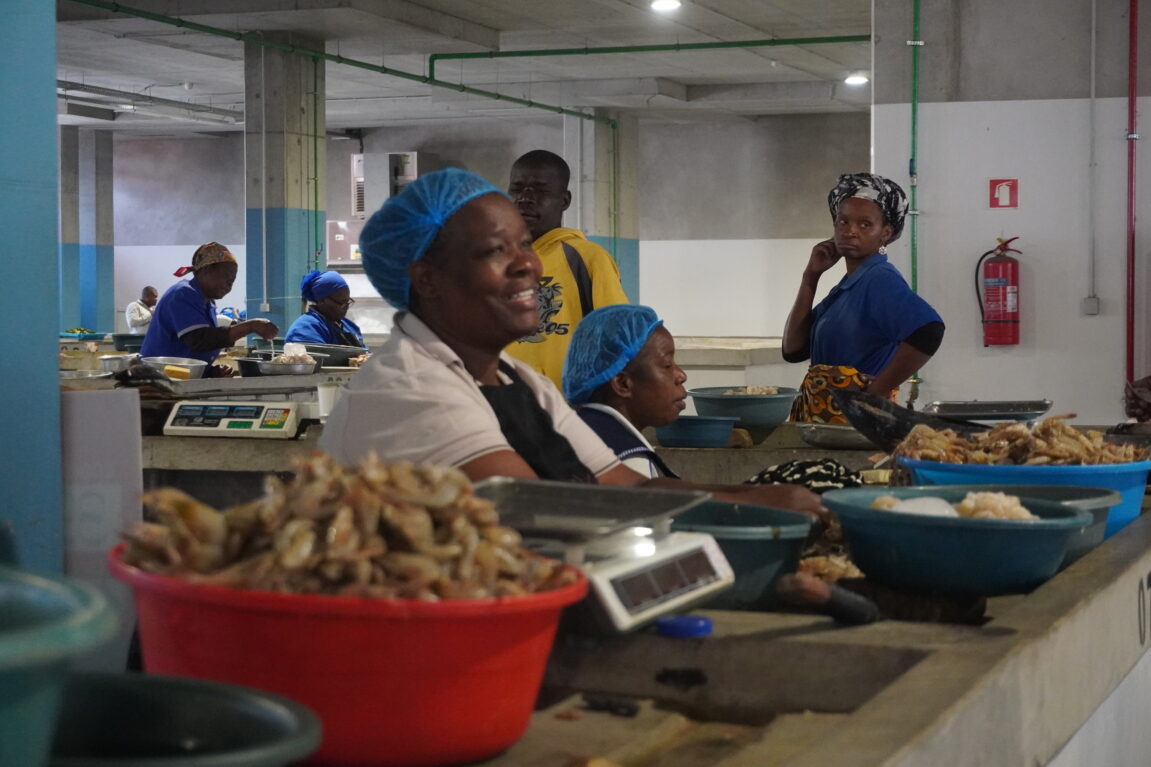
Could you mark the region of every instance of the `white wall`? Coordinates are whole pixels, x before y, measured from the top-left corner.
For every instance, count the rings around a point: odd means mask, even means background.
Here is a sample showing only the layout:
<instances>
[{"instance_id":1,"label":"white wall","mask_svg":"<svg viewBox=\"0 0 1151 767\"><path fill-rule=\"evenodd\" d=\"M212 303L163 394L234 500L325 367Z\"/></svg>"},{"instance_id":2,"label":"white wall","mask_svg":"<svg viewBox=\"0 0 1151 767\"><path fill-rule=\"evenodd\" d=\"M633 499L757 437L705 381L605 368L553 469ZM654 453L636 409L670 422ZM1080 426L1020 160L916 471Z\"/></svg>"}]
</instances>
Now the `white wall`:
<instances>
[{"instance_id":1,"label":"white wall","mask_svg":"<svg viewBox=\"0 0 1151 767\"><path fill-rule=\"evenodd\" d=\"M925 369L921 399L1052 399L1055 413L1077 413L1081 424L1112 424L1123 420L1126 145L1124 138L1125 100L1108 98L1097 103L1097 292L1103 304L1100 316L1081 316L1079 304L1088 291L1088 102L1083 100L922 104L919 113L920 292L942 315L948 328L942 349ZM1013 347L984 347L972 277L978 256L995 245L997 236L1017 236L1021 251L1021 344ZM910 119L907 105L875 108L876 171L906 184ZM1020 178L1019 209L993 210L988 207L988 181L993 178ZM906 274L909 261L908 234L891 248L892 261ZM1148 149L1141 147L1141 188L1148 188ZM1143 222L1151 220L1151 206L1145 193L1139 210ZM1137 238L1141 260L1147 257L1147 236ZM1145 304L1148 291L1140 289L1137 301Z\"/></svg>"},{"instance_id":2,"label":"white wall","mask_svg":"<svg viewBox=\"0 0 1151 767\"><path fill-rule=\"evenodd\" d=\"M640 278L641 302L654 308L676 336L735 336L750 337L781 336L805 266L816 239L774 239L770 240L645 240L640 242ZM822 278L818 298L822 298L844 275L843 266L837 266Z\"/></svg>"}]
</instances>

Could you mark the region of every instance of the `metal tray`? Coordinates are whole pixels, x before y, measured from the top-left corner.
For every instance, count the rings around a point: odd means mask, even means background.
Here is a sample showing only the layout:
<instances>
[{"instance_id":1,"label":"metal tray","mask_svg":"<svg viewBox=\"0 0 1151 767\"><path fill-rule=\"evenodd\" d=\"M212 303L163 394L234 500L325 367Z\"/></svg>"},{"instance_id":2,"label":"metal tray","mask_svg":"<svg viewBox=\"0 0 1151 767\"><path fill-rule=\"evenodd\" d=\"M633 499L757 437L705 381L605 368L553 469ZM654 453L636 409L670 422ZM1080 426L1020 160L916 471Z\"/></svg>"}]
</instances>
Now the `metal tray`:
<instances>
[{"instance_id":1,"label":"metal tray","mask_svg":"<svg viewBox=\"0 0 1151 767\"><path fill-rule=\"evenodd\" d=\"M851 425L799 422L795 424L801 438L806 444L816 447L827 449L860 450L875 450L877 446L866 436Z\"/></svg>"},{"instance_id":2,"label":"metal tray","mask_svg":"<svg viewBox=\"0 0 1151 767\"><path fill-rule=\"evenodd\" d=\"M590 541L635 526L658 526L672 517L710 498L710 493L702 491L615 487L530 479L495 477L478 482L474 487L477 495L495 502L502 523L526 535L570 542Z\"/></svg>"},{"instance_id":3,"label":"metal tray","mask_svg":"<svg viewBox=\"0 0 1151 767\"><path fill-rule=\"evenodd\" d=\"M944 417L968 420L1012 420L1023 421L1036 419L1049 411L1053 403L1049 399L1024 401L936 401L924 406L924 412L931 413Z\"/></svg>"}]
</instances>

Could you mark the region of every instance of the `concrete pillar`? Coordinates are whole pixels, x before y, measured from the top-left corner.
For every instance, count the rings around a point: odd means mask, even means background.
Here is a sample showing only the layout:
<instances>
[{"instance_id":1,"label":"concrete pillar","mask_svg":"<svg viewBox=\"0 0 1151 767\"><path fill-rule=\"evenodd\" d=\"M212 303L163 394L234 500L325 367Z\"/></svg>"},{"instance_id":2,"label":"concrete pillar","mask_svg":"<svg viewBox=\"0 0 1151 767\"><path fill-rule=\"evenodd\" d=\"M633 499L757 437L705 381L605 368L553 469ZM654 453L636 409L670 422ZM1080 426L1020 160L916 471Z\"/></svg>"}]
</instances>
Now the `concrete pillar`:
<instances>
[{"instance_id":1,"label":"concrete pillar","mask_svg":"<svg viewBox=\"0 0 1151 767\"><path fill-rule=\"evenodd\" d=\"M114 278L113 150L111 132L62 127L60 131L61 173L61 230L59 247L60 269L60 330L81 326L97 331L110 332L115 331Z\"/></svg>"},{"instance_id":2,"label":"concrete pillar","mask_svg":"<svg viewBox=\"0 0 1151 767\"><path fill-rule=\"evenodd\" d=\"M572 168L573 178L571 186L573 201L565 217L565 225L582 229L589 239L606 248L614 257L620 269L623 287L632 302L639 302L638 146L638 123L634 117L622 117L606 110L597 110L595 116L615 120L614 127L601 120L592 121L564 115L564 154Z\"/></svg>"},{"instance_id":3,"label":"concrete pillar","mask_svg":"<svg viewBox=\"0 0 1151 767\"><path fill-rule=\"evenodd\" d=\"M267 317L277 323L284 333L300 312L299 280L309 269L322 267L325 217L321 202L326 196L322 171L325 166L324 62L251 43L245 43L245 123L247 316ZM268 37L279 42L322 49L323 42L285 33Z\"/></svg>"},{"instance_id":4,"label":"concrete pillar","mask_svg":"<svg viewBox=\"0 0 1151 767\"><path fill-rule=\"evenodd\" d=\"M57 253L58 172L55 89L56 65L55 5L37 0L12 0L5 4L5 24L0 26L0 46L17 66L8 66L0 80L0 144L10 149L0 167L0 215L7 250L5 283L14 287L5 298L5 317L19 335L20 353L0 356L0 392L7 409L5 428L9 438L0 441L0 465L6 467L0 485L4 505L0 515L0 561L47 572L62 570L63 534L58 367L58 330L54 311L59 299L59 271Z\"/></svg>"}]
</instances>

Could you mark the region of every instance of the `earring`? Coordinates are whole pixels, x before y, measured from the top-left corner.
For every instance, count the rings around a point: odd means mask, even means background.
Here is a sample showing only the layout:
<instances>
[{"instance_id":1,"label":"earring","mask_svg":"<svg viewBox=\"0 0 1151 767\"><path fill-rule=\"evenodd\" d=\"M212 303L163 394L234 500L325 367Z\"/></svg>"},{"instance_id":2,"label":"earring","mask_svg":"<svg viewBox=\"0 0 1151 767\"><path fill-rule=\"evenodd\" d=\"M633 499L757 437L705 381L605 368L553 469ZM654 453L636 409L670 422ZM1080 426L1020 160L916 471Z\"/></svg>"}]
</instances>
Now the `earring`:
<instances>
[{"instance_id":1,"label":"earring","mask_svg":"<svg viewBox=\"0 0 1151 767\"><path fill-rule=\"evenodd\" d=\"M887 253L886 249L886 245L881 245L878 250L879 254L884 255L888 254Z\"/></svg>"}]
</instances>

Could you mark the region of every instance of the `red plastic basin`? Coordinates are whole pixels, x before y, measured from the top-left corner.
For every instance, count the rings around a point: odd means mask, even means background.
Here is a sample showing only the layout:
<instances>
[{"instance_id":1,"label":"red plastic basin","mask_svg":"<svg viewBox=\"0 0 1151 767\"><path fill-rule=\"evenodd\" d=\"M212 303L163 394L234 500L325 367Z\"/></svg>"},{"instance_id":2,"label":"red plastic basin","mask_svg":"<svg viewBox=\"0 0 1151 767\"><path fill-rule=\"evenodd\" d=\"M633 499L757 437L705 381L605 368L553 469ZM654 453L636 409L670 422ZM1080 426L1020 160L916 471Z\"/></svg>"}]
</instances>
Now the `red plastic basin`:
<instances>
[{"instance_id":1,"label":"red plastic basin","mask_svg":"<svg viewBox=\"0 0 1151 767\"><path fill-rule=\"evenodd\" d=\"M572 586L522 597L428 602L272 593L195 584L174 578L147 573L121 562L123 545L109 553L112 574L133 588L145 669L151 672L216 680L270 691L304 703L321 715L324 740L310 763L338 766L458 764L499 753L521 737L528 724L562 608L584 597L588 586L582 574Z\"/></svg>"}]
</instances>

